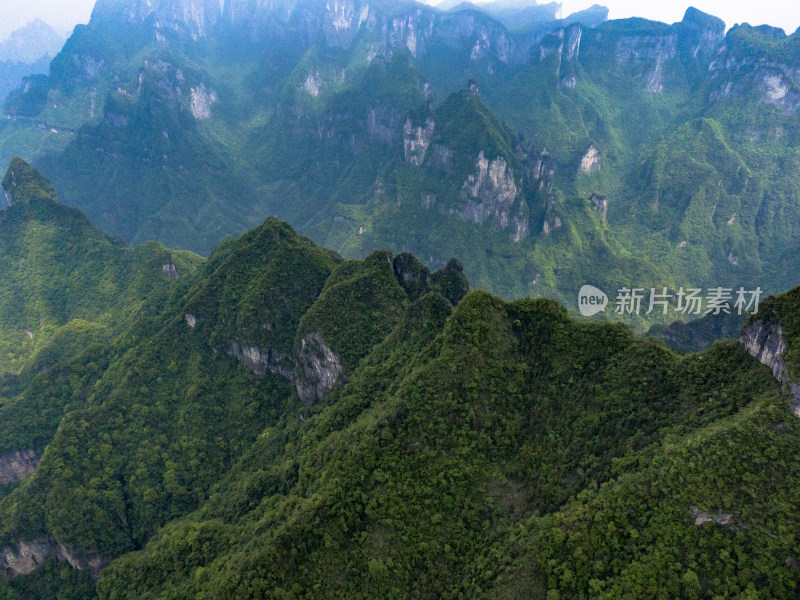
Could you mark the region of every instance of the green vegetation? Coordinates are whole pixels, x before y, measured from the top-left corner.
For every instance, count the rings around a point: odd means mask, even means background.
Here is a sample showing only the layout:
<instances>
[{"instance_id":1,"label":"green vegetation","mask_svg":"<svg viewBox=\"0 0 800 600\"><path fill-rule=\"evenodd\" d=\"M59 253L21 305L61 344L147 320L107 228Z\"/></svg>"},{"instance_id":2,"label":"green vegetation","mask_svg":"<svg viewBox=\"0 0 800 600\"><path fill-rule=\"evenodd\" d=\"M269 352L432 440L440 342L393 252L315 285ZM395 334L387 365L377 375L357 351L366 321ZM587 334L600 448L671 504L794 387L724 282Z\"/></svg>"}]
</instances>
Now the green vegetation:
<instances>
[{"instance_id":1,"label":"green vegetation","mask_svg":"<svg viewBox=\"0 0 800 600\"><path fill-rule=\"evenodd\" d=\"M185 252L167 251L161 244L149 243L134 249L125 247L123 241L109 237L94 226L78 211L60 204L51 184L22 160L15 158L3 180L2 189L12 199L12 206L0 214L0 273L0 376L20 373L29 358L35 355L42 369L47 352L69 352L64 348L47 351L52 338L61 334L64 340L82 333L73 325L71 330L61 329L73 320L81 320L118 333L144 314L160 310L174 284L163 267L173 265L177 276L191 273L201 260L198 256ZM100 331L94 331L90 337L97 339ZM73 352L79 348L80 342L74 342Z\"/></svg>"},{"instance_id":2,"label":"green vegetation","mask_svg":"<svg viewBox=\"0 0 800 600\"><path fill-rule=\"evenodd\" d=\"M767 298L758 314L750 317L748 323L764 320L768 325L772 324L780 326L787 347L784 359L786 364L788 376L794 381L800 380L800 355L797 348L800 347L800 314L797 309L800 302L800 289L796 288L787 293Z\"/></svg>"},{"instance_id":3,"label":"green vegetation","mask_svg":"<svg viewBox=\"0 0 800 600\"><path fill-rule=\"evenodd\" d=\"M796 74L800 39L763 26L731 29L694 9L674 26L633 19L584 28L550 32L537 45L475 12L440 15L412 5L373 2L345 29L314 1L291 13L228 14L204 32L162 2L142 3L159 15L139 21L116 2L102 1L89 25L78 27L46 77L36 77L9 98L0 128L0 160L10 160L0 204L0 597L74 600L315 598L796 599L800 588L800 423L791 412L790 390L734 340L743 320L734 317L668 325L675 315L579 322L569 316L577 289L589 282L612 294L620 287L759 287L773 295L750 320L781 326L788 377L800 380L800 138ZM44 549L31 574L18 559L22 545ZM17 455L34 464L10 468Z\"/></svg>"},{"instance_id":4,"label":"green vegetation","mask_svg":"<svg viewBox=\"0 0 800 600\"><path fill-rule=\"evenodd\" d=\"M49 253L49 269L96 304L67 295L68 314L3 377L0 395L0 454L30 449L45 450L38 468L0 494L0 544L5 562L24 541L61 546L81 571L52 558L31 574L0 578L2 597L83 599L308 598L792 598L800 585L797 527L800 423L789 411L790 398L771 373L734 341L717 343L699 354L678 355L659 341L639 338L622 324L578 323L552 299L504 301L483 291L470 291L457 260L433 274L414 255L376 251L364 260L344 260L274 219L218 247L206 261L151 245L134 250L104 237L75 211L56 204L47 182L21 162L13 164L31 192L1 214L0 235L45 228L65 242L13 253L9 273L31 267L30 252ZM314 402L300 402L295 385L306 361L318 361L318 376L333 376L326 351L333 353L345 373ZM105 244L129 288L112 287L72 254L90 243ZM797 349L798 290L765 302L762 316L782 325L792 353ZM26 304L40 305L56 291L42 284L27 288ZM25 314L23 303L9 296L0 315ZM316 335L327 347L299 348L307 333ZM164 268L166 256L176 256L177 281Z\"/></svg>"},{"instance_id":5,"label":"green vegetation","mask_svg":"<svg viewBox=\"0 0 800 600\"><path fill-rule=\"evenodd\" d=\"M635 597L653 597L647 583L667 576L667 593L685 583L701 597L759 591L789 598L798 580L785 558L795 556L793 520L799 473L791 459L798 427L770 374L734 344L721 345L700 356L681 359L657 344L641 342L617 326L583 326L570 322L559 307L544 300L506 304L483 293L472 293L447 318L429 295L418 301L420 321L399 325L386 344L379 345L345 386L303 424L290 418L282 429L267 429L197 513L162 530L145 549L112 562L98 585L101 598L304 597L554 597L586 597L605 590L610 598L630 589ZM692 507L735 514L733 526L694 525ZM406 354L399 369L381 367L399 354ZM725 576L732 567L743 574L738 580ZM755 452L752 461L739 461L741 453ZM769 496L754 492L768 482ZM642 539L634 544L626 541L640 532ZM759 466L771 457L768 471Z\"/></svg>"},{"instance_id":6,"label":"green vegetation","mask_svg":"<svg viewBox=\"0 0 800 600\"><path fill-rule=\"evenodd\" d=\"M152 239L207 255L227 236L239 236L271 214L348 259L362 259L378 248L413 253L432 271L459 257L472 284L504 298L551 297L573 310L579 287L591 282L610 294L622 287L759 287L772 294L793 288L800 279L800 219L795 200L800 192L797 115L800 94L795 75L800 39L767 27L737 26L726 33L723 22L692 8L673 26L640 19L604 22L592 28L559 22L517 25L511 32L479 12L437 14L403 4L375 3L356 29L328 29L325 2L311 2L306 17L288 20L267 8L240 21L229 13L201 36L175 12L121 27L119 7L103 2L89 25L79 27L52 65L50 76L33 78L7 101L0 129L0 161L23 154L55 182L65 203L83 209L98 226L136 245ZM498 188L486 187L476 196L464 193L470 177L476 177L481 151L486 160L503 159L515 190L502 208ZM685 317L676 313L645 318L609 316L641 331ZM579 167L592 146L600 155L599 171L585 174Z\"/></svg>"}]
</instances>

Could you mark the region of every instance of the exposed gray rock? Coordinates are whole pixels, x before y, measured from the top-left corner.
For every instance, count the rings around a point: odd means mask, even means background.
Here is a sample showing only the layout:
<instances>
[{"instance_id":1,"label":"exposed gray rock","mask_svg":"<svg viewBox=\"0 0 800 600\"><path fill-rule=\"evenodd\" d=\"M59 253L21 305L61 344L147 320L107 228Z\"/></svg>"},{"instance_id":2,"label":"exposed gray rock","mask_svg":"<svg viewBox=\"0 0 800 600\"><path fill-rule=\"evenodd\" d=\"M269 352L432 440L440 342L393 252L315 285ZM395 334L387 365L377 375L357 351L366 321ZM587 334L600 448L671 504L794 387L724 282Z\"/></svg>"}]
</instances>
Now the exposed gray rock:
<instances>
[{"instance_id":1,"label":"exposed gray rock","mask_svg":"<svg viewBox=\"0 0 800 600\"><path fill-rule=\"evenodd\" d=\"M770 368L775 378L779 381L788 385L793 395L792 410L795 415L800 417L800 384L792 381L788 375L784 358L787 349L781 326L764 320L759 320L752 323L743 330L740 339L741 343L751 355Z\"/></svg>"},{"instance_id":2,"label":"exposed gray rock","mask_svg":"<svg viewBox=\"0 0 800 600\"><path fill-rule=\"evenodd\" d=\"M785 110L789 113L794 113L800 110L800 92L798 94L797 79L791 77L791 69L781 68L783 69L768 70L761 75L762 79L759 86L762 96L763 101L767 103L777 105Z\"/></svg>"},{"instance_id":3,"label":"exposed gray rock","mask_svg":"<svg viewBox=\"0 0 800 600\"><path fill-rule=\"evenodd\" d=\"M0 550L0 570L6 575L14 576L31 574L49 560L69 563L72 568L82 571L91 571L94 577L98 579L100 571L110 560L106 558L98 557L79 558L76 554L68 551L64 545L49 537L41 537L34 540L20 540L15 547L7 547Z\"/></svg>"},{"instance_id":4,"label":"exposed gray rock","mask_svg":"<svg viewBox=\"0 0 800 600\"><path fill-rule=\"evenodd\" d=\"M222 20L244 29L243 33L252 39L258 39L279 27L299 38L310 40L323 38L330 47L351 48L363 42L364 58L370 62L379 56L390 58L398 51L406 51L416 58L422 58L435 49L451 48L460 49L466 40L474 40L471 55L472 61L485 60L489 63L520 64L527 61L530 51L539 42L537 34L510 35L505 27L490 17L471 11L441 12L431 7L415 3L395 4L370 3L363 0L325 0L323 14L317 14L305 3L294 0L226 0Z\"/></svg>"},{"instance_id":5,"label":"exposed gray rock","mask_svg":"<svg viewBox=\"0 0 800 600\"><path fill-rule=\"evenodd\" d=\"M553 217L545 219L543 225L543 232L548 235L562 226L562 222L560 216L554 215Z\"/></svg>"},{"instance_id":6,"label":"exposed gray rock","mask_svg":"<svg viewBox=\"0 0 800 600\"><path fill-rule=\"evenodd\" d=\"M553 54L558 54L559 58L559 68L560 66L560 61L563 51L563 30L559 30L556 34L560 34L557 38L555 34L547 37L539 47L539 62L543 61Z\"/></svg>"},{"instance_id":7,"label":"exposed gray rock","mask_svg":"<svg viewBox=\"0 0 800 600\"><path fill-rule=\"evenodd\" d=\"M211 107L217 100L217 95L215 91L206 89L204 84L200 84L200 86L191 88L191 111L196 120L204 120L211 117Z\"/></svg>"},{"instance_id":8,"label":"exposed gray rock","mask_svg":"<svg viewBox=\"0 0 800 600\"><path fill-rule=\"evenodd\" d=\"M669 35L637 36L624 36L619 39L616 50L617 64L624 68L644 69L645 90L651 93L659 93L663 91L663 69L665 62L677 58L678 37L674 34Z\"/></svg>"},{"instance_id":9,"label":"exposed gray rock","mask_svg":"<svg viewBox=\"0 0 800 600\"><path fill-rule=\"evenodd\" d=\"M30 473L34 471L41 459L42 453L34 450L21 450L0 456L0 486L5 486L20 481Z\"/></svg>"},{"instance_id":10,"label":"exposed gray rock","mask_svg":"<svg viewBox=\"0 0 800 600\"><path fill-rule=\"evenodd\" d=\"M556 165L550 156L547 149L539 151L531 144L523 145L519 143L515 149L515 156L522 165L522 181L524 186L529 189L538 189L540 191L551 191L556 170Z\"/></svg>"},{"instance_id":11,"label":"exposed gray rock","mask_svg":"<svg viewBox=\"0 0 800 600\"><path fill-rule=\"evenodd\" d=\"M176 266L172 260L162 266L162 270L170 279L177 280L181 277L178 271Z\"/></svg>"},{"instance_id":12,"label":"exposed gray rock","mask_svg":"<svg viewBox=\"0 0 800 600\"><path fill-rule=\"evenodd\" d=\"M64 560L69 563L72 568L81 571L91 571L94 577L97 578L102 567L109 563L110 559L103 557L78 557L76 553L70 552L62 543L57 542L57 552L54 553L58 560Z\"/></svg>"},{"instance_id":13,"label":"exposed gray rock","mask_svg":"<svg viewBox=\"0 0 800 600\"><path fill-rule=\"evenodd\" d=\"M732 99L750 98L756 95L762 102L779 107L787 114L794 114L800 111L800 69L789 63L775 61L741 52L741 49L723 44L709 66L709 72L712 83L712 90L709 96L711 103Z\"/></svg>"},{"instance_id":14,"label":"exposed gray rock","mask_svg":"<svg viewBox=\"0 0 800 600\"><path fill-rule=\"evenodd\" d=\"M452 172L454 154L452 149L445 145L439 144L433 144L431 151L431 164L436 167L441 169L448 173Z\"/></svg>"},{"instance_id":15,"label":"exposed gray rock","mask_svg":"<svg viewBox=\"0 0 800 600\"><path fill-rule=\"evenodd\" d=\"M306 334L302 339L300 348L296 356L279 352L271 348L263 348L237 340L229 340L224 350L226 354L234 357L248 367L252 373L262 376L268 373L280 375L295 385L298 396L305 406L309 406L315 401L323 399L334 387L346 379L339 359L325 343L321 335L315 332Z\"/></svg>"},{"instance_id":16,"label":"exposed gray rock","mask_svg":"<svg viewBox=\"0 0 800 600\"><path fill-rule=\"evenodd\" d=\"M433 119L429 117L426 119L424 125L419 125L413 124L410 115L406 120L404 126L404 156L406 162L416 166L421 166L424 161L426 153L432 139L435 127L435 123Z\"/></svg>"},{"instance_id":17,"label":"exposed gray rock","mask_svg":"<svg viewBox=\"0 0 800 600\"><path fill-rule=\"evenodd\" d=\"M592 194L590 200L593 206L597 211L600 217L604 221L606 221L608 205L607 197L596 194Z\"/></svg>"},{"instance_id":18,"label":"exposed gray rock","mask_svg":"<svg viewBox=\"0 0 800 600\"><path fill-rule=\"evenodd\" d=\"M266 349L262 349L256 346L234 340L228 342L227 354L235 357L242 362L255 374L260 375L264 375L269 372L278 374L292 381L294 380L293 363L292 359L287 355L278 352L270 348Z\"/></svg>"},{"instance_id":19,"label":"exposed gray rock","mask_svg":"<svg viewBox=\"0 0 800 600\"><path fill-rule=\"evenodd\" d=\"M370 138L388 145L392 145L397 141L398 135L398 125L402 117L394 110L383 106L376 106L369 109L367 117L367 132Z\"/></svg>"},{"instance_id":20,"label":"exposed gray rock","mask_svg":"<svg viewBox=\"0 0 800 600\"><path fill-rule=\"evenodd\" d=\"M106 15L115 17L131 23L141 23L152 17L157 30L162 28L187 32L195 39L206 36L219 19L221 12L219 0L100 0L95 6L93 17Z\"/></svg>"},{"instance_id":21,"label":"exposed gray rock","mask_svg":"<svg viewBox=\"0 0 800 600\"><path fill-rule=\"evenodd\" d=\"M513 216L511 224L511 231L510 236L513 242L518 242L530 236L529 220L527 212L520 211L520 214Z\"/></svg>"},{"instance_id":22,"label":"exposed gray rock","mask_svg":"<svg viewBox=\"0 0 800 600\"><path fill-rule=\"evenodd\" d=\"M307 333L302 339L299 354L299 371L295 384L299 399L307 406L311 405L314 401L321 400L338 384L344 380L344 375L339 359L325 343L320 333Z\"/></svg>"},{"instance_id":23,"label":"exposed gray rock","mask_svg":"<svg viewBox=\"0 0 800 600\"><path fill-rule=\"evenodd\" d=\"M309 94L314 97L318 97L320 93L320 90L323 85L323 82L318 71L315 71L313 74L309 73L306 80L303 85L303 89Z\"/></svg>"},{"instance_id":24,"label":"exposed gray rock","mask_svg":"<svg viewBox=\"0 0 800 600\"><path fill-rule=\"evenodd\" d=\"M562 226L562 219L557 210L557 205L555 197L553 195L549 195L544 204L545 212L542 230L544 234L548 235L561 228Z\"/></svg>"},{"instance_id":25,"label":"exposed gray rock","mask_svg":"<svg viewBox=\"0 0 800 600\"><path fill-rule=\"evenodd\" d=\"M579 54L583 30L581 24L573 24L565 30L564 55L564 60L569 61L578 58Z\"/></svg>"},{"instance_id":26,"label":"exposed gray rock","mask_svg":"<svg viewBox=\"0 0 800 600\"><path fill-rule=\"evenodd\" d=\"M733 515L720 511L712 515L713 514L701 510L696 506L691 506L693 522L695 526L700 526L706 523L716 523L717 525L730 526L733 524Z\"/></svg>"},{"instance_id":27,"label":"exposed gray rock","mask_svg":"<svg viewBox=\"0 0 800 600\"><path fill-rule=\"evenodd\" d=\"M475 172L469 175L462 185L461 196L464 202L452 210L464 220L483 225L491 221L498 230L510 229L510 236L515 241L519 241L529 235L527 205L522 201L518 202L519 192L512 172L505 159L501 156L489 161L481 150L475 165Z\"/></svg>"},{"instance_id":28,"label":"exposed gray rock","mask_svg":"<svg viewBox=\"0 0 800 600\"><path fill-rule=\"evenodd\" d=\"M32 573L53 555L53 545L45 538L29 541L20 541L16 548L3 548L0 552L0 563L6 575L27 575ZM57 561L59 557L55 557Z\"/></svg>"},{"instance_id":29,"label":"exposed gray rock","mask_svg":"<svg viewBox=\"0 0 800 600\"><path fill-rule=\"evenodd\" d=\"M578 171L584 174L591 174L601 170L601 156L599 150L595 145L591 145L582 159Z\"/></svg>"},{"instance_id":30,"label":"exposed gray rock","mask_svg":"<svg viewBox=\"0 0 800 600\"><path fill-rule=\"evenodd\" d=\"M96 60L93 56L79 54L75 54L71 57L73 65L74 65L85 75L87 79L94 79L107 66L104 59Z\"/></svg>"}]
</instances>

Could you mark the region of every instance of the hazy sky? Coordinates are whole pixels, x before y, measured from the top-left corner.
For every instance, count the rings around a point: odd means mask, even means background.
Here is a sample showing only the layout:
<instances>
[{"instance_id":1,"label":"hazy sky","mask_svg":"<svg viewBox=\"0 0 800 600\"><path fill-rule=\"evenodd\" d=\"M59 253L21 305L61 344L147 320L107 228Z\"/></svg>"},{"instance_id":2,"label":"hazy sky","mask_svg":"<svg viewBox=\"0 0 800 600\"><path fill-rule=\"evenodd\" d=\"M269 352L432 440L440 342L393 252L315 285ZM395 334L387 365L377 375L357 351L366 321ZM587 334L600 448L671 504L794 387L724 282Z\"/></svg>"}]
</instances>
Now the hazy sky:
<instances>
[{"instance_id":1,"label":"hazy sky","mask_svg":"<svg viewBox=\"0 0 800 600\"><path fill-rule=\"evenodd\" d=\"M621 18L631 16L640 16L671 23L681 19L687 6L691 5L724 19L729 27L736 23L747 22L754 25L765 23L784 28L788 34L794 32L800 25L800 2L794 0L605 0L562 0L564 16L592 5L596 2L607 6L611 9L610 18ZM0 0L0 39L37 17L47 22L59 31L68 32L78 23L87 23L95 0ZM441 0L426 0L430 4L436 4Z\"/></svg>"},{"instance_id":2,"label":"hazy sky","mask_svg":"<svg viewBox=\"0 0 800 600\"><path fill-rule=\"evenodd\" d=\"M638 16L669 23L681 20L688 6L693 6L705 12L721 18L730 27L738 23L749 23L753 25L767 24L783 28L787 34L793 33L800 25L800 3L796 0L649 0L562 0L564 16L590 6L596 3L607 6L610 10L609 18L623 18L633 16Z\"/></svg>"},{"instance_id":3,"label":"hazy sky","mask_svg":"<svg viewBox=\"0 0 800 600\"><path fill-rule=\"evenodd\" d=\"M62 33L70 32L77 23L87 23L96 0L0 0L0 39L6 37L12 32L38 17Z\"/></svg>"}]
</instances>

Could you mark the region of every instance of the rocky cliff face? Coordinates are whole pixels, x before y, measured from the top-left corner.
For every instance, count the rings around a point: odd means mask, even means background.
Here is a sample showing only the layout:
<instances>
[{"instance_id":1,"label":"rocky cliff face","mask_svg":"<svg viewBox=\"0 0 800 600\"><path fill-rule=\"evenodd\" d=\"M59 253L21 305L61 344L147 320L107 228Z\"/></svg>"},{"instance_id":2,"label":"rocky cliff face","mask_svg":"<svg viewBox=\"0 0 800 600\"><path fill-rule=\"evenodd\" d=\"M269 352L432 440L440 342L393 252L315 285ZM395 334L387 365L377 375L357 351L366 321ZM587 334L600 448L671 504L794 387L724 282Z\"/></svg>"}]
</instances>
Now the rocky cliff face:
<instances>
[{"instance_id":1,"label":"rocky cliff face","mask_svg":"<svg viewBox=\"0 0 800 600\"><path fill-rule=\"evenodd\" d=\"M338 384L345 379L339 358L328 347L319 333L308 333L302 338L298 361L298 372L295 383L299 399L307 406L311 405L314 401L321 400Z\"/></svg>"},{"instance_id":2,"label":"rocky cliff face","mask_svg":"<svg viewBox=\"0 0 800 600\"><path fill-rule=\"evenodd\" d=\"M608 208L608 201L606 196L595 194L591 194L590 201L592 206L596 210L602 221L606 221Z\"/></svg>"},{"instance_id":3,"label":"rocky cliff face","mask_svg":"<svg viewBox=\"0 0 800 600\"><path fill-rule=\"evenodd\" d=\"M207 119L211 117L211 107L217 100L217 93L213 90L207 90L204 84L201 83L198 87L191 87L191 111L196 120L202 120Z\"/></svg>"},{"instance_id":4,"label":"rocky cliff face","mask_svg":"<svg viewBox=\"0 0 800 600\"><path fill-rule=\"evenodd\" d=\"M327 345L319 333L308 333L302 338L300 348L296 357L278 352L271 348L264 349L241 341L230 340L225 350L227 354L234 357L245 365L256 375L277 374L294 383L298 396L305 406L309 406L314 402L322 399L337 385L345 379L340 360ZM192 321L187 320L187 324L193 328L192 322L196 322L192 315Z\"/></svg>"},{"instance_id":5,"label":"rocky cliff face","mask_svg":"<svg viewBox=\"0 0 800 600\"><path fill-rule=\"evenodd\" d=\"M660 94L671 84L684 87L687 79L706 76L709 62L714 59L725 37L725 25L723 21L693 8L688 8L682 21L671 25L640 19L628 19L598 26L595 30L583 32L581 56L583 65L606 72L612 64L615 78L621 75L637 80L643 91L653 94Z\"/></svg>"},{"instance_id":6,"label":"rocky cliff face","mask_svg":"<svg viewBox=\"0 0 800 600\"><path fill-rule=\"evenodd\" d=\"M725 35L726 24L722 20L702 12L695 8L689 7L686 12L682 21L675 25L679 35L679 45L687 50L688 54L691 58L705 60L716 52Z\"/></svg>"},{"instance_id":7,"label":"rocky cliff face","mask_svg":"<svg viewBox=\"0 0 800 600\"><path fill-rule=\"evenodd\" d=\"M0 486L6 486L22 480L25 476L34 471L36 467L41 459L41 453L33 450L23 450L10 453L0 456Z\"/></svg>"},{"instance_id":8,"label":"rocky cliff face","mask_svg":"<svg viewBox=\"0 0 800 600\"><path fill-rule=\"evenodd\" d=\"M644 78L646 91L652 93L660 93L664 90L663 75L664 63L677 57L677 47L678 37L676 33L669 35L643 36L624 36L618 40L616 49L617 63L622 69L629 69L637 67L643 67L645 71Z\"/></svg>"},{"instance_id":9,"label":"rocky cliff face","mask_svg":"<svg viewBox=\"0 0 800 600\"><path fill-rule=\"evenodd\" d=\"M602 161L599 149L595 146L591 145L581 160L581 161L578 171L583 174L591 174L597 172L601 169Z\"/></svg>"},{"instance_id":10,"label":"rocky cliff face","mask_svg":"<svg viewBox=\"0 0 800 600\"><path fill-rule=\"evenodd\" d=\"M727 47L723 47L718 58L710 66L713 85L709 98L713 102L718 102L723 100L749 98L754 91L763 103L776 106L788 114L796 114L800 109L800 72L789 65L774 61L744 57L740 58L730 53Z\"/></svg>"},{"instance_id":11,"label":"rocky cliff face","mask_svg":"<svg viewBox=\"0 0 800 600\"><path fill-rule=\"evenodd\" d=\"M42 537L32 540L24 540L17 543L16 547L7 547L0 550L0 572L6 575L29 575L48 561L66 562L74 569L82 571L91 571L94 577L98 577L101 570L110 560L99 557L79 558L66 549L64 545L54 539L46 537Z\"/></svg>"},{"instance_id":12,"label":"rocky cliff face","mask_svg":"<svg viewBox=\"0 0 800 600\"><path fill-rule=\"evenodd\" d=\"M517 202L519 191L512 171L503 157L488 160L482 150L476 160L474 172L467 177L462 186L461 195L464 202L454 210L463 220L482 225L491 221L497 229L510 230L510 236L515 242L529 236L527 205L523 202Z\"/></svg>"},{"instance_id":13,"label":"rocky cliff face","mask_svg":"<svg viewBox=\"0 0 800 600\"><path fill-rule=\"evenodd\" d=\"M415 58L421 58L436 48L469 48L470 58L474 61L486 60L507 64L517 64L526 61L529 51L538 41L536 36L527 35L519 36L510 35L501 24L484 14L471 11L441 12L421 4L389 5L356 0L311 0L307 2L292 0L228 0L221 20L236 27L245 27L251 38L259 39L272 34L299 37L310 42L322 36L331 47L351 48L358 44L362 45L369 60L378 55L390 57L396 50L406 50Z\"/></svg>"},{"instance_id":14,"label":"rocky cliff face","mask_svg":"<svg viewBox=\"0 0 800 600\"><path fill-rule=\"evenodd\" d=\"M539 150L532 144L518 144L515 149L515 156L522 166L522 182L524 187L531 190L537 190L541 192L550 192L553 185L553 181L556 171L556 164L550 155L548 149Z\"/></svg>"},{"instance_id":15,"label":"rocky cliff face","mask_svg":"<svg viewBox=\"0 0 800 600\"><path fill-rule=\"evenodd\" d=\"M424 162L426 153L432 139L435 127L435 123L433 119L428 117L423 124L419 124L413 123L411 117L408 117L404 125L404 155L405 161L416 166L421 166Z\"/></svg>"},{"instance_id":16,"label":"rocky cliff face","mask_svg":"<svg viewBox=\"0 0 800 600\"><path fill-rule=\"evenodd\" d=\"M780 325L766 321L757 321L747 326L741 334L740 341L749 353L771 369L773 374L777 380L788 385L794 396L792 407L794 414L800 417L800 384L791 380L788 375L784 358L787 349L784 336Z\"/></svg>"},{"instance_id":17,"label":"rocky cliff face","mask_svg":"<svg viewBox=\"0 0 800 600\"><path fill-rule=\"evenodd\" d=\"M798 54L796 47L783 31L766 27L752 28L748 24L732 28L709 62L708 71L711 81L710 102L717 102L729 99L744 99L757 98L763 103L777 107L788 115L796 114L800 109L800 69L797 65Z\"/></svg>"},{"instance_id":18,"label":"rocky cliff face","mask_svg":"<svg viewBox=\"0 0 800 600\"><path fill-rule=\"evenodd\" d=\"M555 69L558 74L561 86L572 89L576 86L575 64L579 55L583 31L582 25L576 23L565 28L560 28L545 36L538 42L538 52L539 62L545 61L549 57L555 54Z\"/></svg>"},{"instance_id":19,"label":"rocky cliff face","mask_svg":"<svg viewBox=\"0 0 800 600\"><path fill-rule=\"evenodd\" d=\"M291 357L280 353L271 348L264 349L241 341L229 340L227 350L228 354L235 357L243 363L255 374L264 376L267 372L278 374L292 381L294 380L293 361Z\"/></svg>"},{"instance_id":20,"label":"rocky cliff face","mask_svg":"<svg viewBox=\"0 0 800 600\"><path fill-rule=\"evenodd\" d=\"M393 106L376 105L369 107L367 115L366 131L368 136L372 140L378 141L388 146L392 145L399 139L399 123L402 119L397 110Z\"/></svg>"},{"instance_id":21,"label":"rocky cliff face","mask_svg":"<svg viewBox=\"0 0 800 600\"><path fill-rule=\"evenodd\" d=\"M208 35L221 16L220 3L216 0L100 0L95 7L92 18L119 18L129 23L143 23L151 19L155 29L164 28L176 31L187 31L194 40Z\"/></svg>"}]
</instances>

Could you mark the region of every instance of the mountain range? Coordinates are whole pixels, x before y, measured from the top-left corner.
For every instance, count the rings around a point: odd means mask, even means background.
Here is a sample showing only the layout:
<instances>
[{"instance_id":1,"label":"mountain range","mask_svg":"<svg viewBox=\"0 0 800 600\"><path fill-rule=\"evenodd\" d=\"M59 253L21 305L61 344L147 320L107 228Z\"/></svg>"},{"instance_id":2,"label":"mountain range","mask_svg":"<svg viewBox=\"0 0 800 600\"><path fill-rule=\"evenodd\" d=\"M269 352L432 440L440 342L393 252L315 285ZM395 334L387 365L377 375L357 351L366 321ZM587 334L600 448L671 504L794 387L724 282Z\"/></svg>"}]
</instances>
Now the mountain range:
<instances>
[{"instance_id":1,"label":"mountain range","mask_svg":"<svg viewBox=\"0 0 800 600\"><path fill-rule=\"evenodd\" d=\"M80 208L99 227L135 245L151 239L206 255L226 236L237 236L272 214L348 258L364 257L375 247L412 252L434 271L457 255L473 284L505 298L552 297L574 310L578 289L590 283L612 295L621 288L759 288L774 294L798 284L798 73L800 37L766 26L739 25L726 31L723 21L692 8L674 25L635 19L608 21L602 7L557 21L553 12L513 30L501 23L505 5L455 6L446 11L411 2L291 0L275 2L177 0L135 1L100 0L88 25L78 27L45 76L32 78L8 99L0 132L0 160L24 156L56 184L65 203ZM672 310L668 315L643 317L602 314L597 319L621 318L638 329L687 317Z\"/></svg>"},{"instance_id":2,"label":"mountain range","mask_svg":"<svg viewBox=\"0 0 800 600\"><path fill-rule=\"evenodd\" d=\"M52 184L21 159L14 160L2 182L6 206L0 213L0 315L4 342L0 374L0 593L7 599L330 598L793 598L800 583L797 528L800 436L800 288L765 300L761 314L750 317L738 340L721 341L702 353L680 356L657 340L639 338L623 325L576 322L552 299L502 300L483 291L471 291L457 260L433 273L412 255L378 250L363 259L343 259L272 217L237 239L224 240L206 259L149 242L134 249L96 229L79 211L62 205Z\"/></svg>"},{"instance_id":3,"label":"mountain range","mask_svg":"<svg viewBox=\"0 0 800 600\"><path fill-rule=\"evenodd\" d=\"M9 93L21 86L25 78L34 75L46 75L49 71L49 63L56 56L63 46L65 39L40 19L36 19L26 26L12 32L8 38L0 42L0 104L4 101Z\"/></svg>"},{"instance_id":4,"label":"mountain range","mask_svg":"<svg viewBox=\"0 0 800 600\"><path fill-rule=\"evenodd\" d=\"M792 599L800 589L800 258L800 129L800 36L767 26L733 26L691 7L679 23L608 19L602 6L559 19L558 6L506 2L425 6L408 0L98 0L89 24L78 26L44 74L30 76L7 97L0 122L0 161L8 165L0 191L0 598L11 600L384 599ZM764 294L749 314L662 312L579 316L576 299L586 284L594 301L621 289L758 288Z\"/></svg>"},{"instance_id":5,"label":"mountain range","mask_svg":"<svg viewBox=\"0 0 800 600\"><path fill-rule=\"evenodd\" d=\"M65 42L64 38L45 22L40 19L35 19L25 26L12 32L9 36L0 43L0 62L7 62L34 63L45 57L53 58L57 55Z\"/></svg>"}]
</instances>

